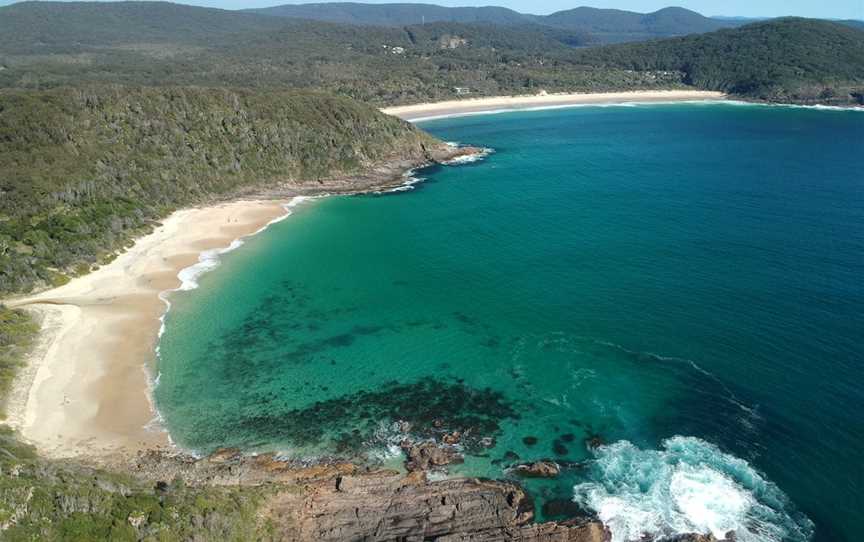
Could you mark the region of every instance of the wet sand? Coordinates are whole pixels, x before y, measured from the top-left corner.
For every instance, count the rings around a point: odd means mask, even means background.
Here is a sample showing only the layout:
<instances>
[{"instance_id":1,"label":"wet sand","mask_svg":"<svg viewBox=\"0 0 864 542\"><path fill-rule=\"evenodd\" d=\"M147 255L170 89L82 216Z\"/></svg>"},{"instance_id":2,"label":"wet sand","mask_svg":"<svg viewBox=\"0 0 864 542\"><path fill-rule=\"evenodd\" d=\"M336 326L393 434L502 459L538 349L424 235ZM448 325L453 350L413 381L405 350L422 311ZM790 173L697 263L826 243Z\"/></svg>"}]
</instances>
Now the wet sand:
<instances>
[{"instance_id":1,"label":"wet sand","mask_svg":"<svg viewBox=\"0 0 864 542\"><path fill-rule=\"evenodd\" d=\"M150 395L151 378L161 318L167 307L160 297L160 293L180 287L179 271L198 262L201 251L227 247L233 240L253 233L287 212L282 201L239 201L175 212L151 233L138 240L134 246L110 263L65 285L31 296L7 301L8 305L34 311L42 320L42 333L27 366L22 372L10 398L8 423L18 429L23 437L50 457L101 456L169 446L168 434L156 421Z\"/></svg>"}]
</instances>

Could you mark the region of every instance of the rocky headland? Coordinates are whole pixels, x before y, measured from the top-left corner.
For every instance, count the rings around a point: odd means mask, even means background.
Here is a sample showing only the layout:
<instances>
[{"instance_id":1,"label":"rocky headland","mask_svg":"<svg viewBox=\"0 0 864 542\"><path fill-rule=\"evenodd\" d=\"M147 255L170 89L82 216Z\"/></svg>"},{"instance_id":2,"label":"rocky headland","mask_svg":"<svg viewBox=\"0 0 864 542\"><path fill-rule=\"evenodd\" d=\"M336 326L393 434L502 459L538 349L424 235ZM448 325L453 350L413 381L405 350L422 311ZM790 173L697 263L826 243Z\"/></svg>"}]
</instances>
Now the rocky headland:
<instances>
[{"instance_id":1,"label":"rocky headland","mask_svg":"<svg viewBox=\"0 0 864 542\"><path fill-rule=\"evenodd\" d=\"M305 467L278 460L273 455L245 456L236 450L221 450L201 460L180 454L154 451L142 453L126 468L159 487L170 488L179 479L190 485L267 486L269 494L260 510L273 523L278 539L292 541L402 540L473 541L545 541L602 542L610 540L610 532L599 522L589 517L577 517L561 522L535 523L534 501L517 482L463 478L430 481L425 467L439 467L454 459L454 452L427 443L407 449L410 472L404 473L392 470L372 470L349 463L335 463Z\"/></svg>"}]
</instances>

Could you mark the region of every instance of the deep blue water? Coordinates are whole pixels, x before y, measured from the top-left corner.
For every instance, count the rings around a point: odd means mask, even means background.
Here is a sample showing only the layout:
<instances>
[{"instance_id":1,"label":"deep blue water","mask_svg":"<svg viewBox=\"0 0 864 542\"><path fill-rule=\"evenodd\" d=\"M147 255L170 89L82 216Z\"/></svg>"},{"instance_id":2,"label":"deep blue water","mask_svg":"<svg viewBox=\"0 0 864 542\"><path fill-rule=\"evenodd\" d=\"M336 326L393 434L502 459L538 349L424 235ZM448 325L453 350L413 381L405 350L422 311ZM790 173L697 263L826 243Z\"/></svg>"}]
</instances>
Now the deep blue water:
<instances>
[{"instance_id":1,"label":"deep blue water","mask_svg":"<svg viewBox=\"0 0 864 542\"><path fill-rule=\"evenodd\" d=\"M559 480L526 482L540 504L574 499L607 520L618 540L650 533L736 529L740 540L856 540L864 527L864 346L864 113L721 104L680 104L519 112L430 121L421 125L442 139L495 148L495 154L475 164L425 169L426 183L400 194L322 199L297 208L295 214L224 257L220 268L200 278L200 289L175 294L161 346L158 404L177 443L202 451L228 445L300 455L342 455L380 461L400 438L471 427L467 461L454 472L505 477L510 463L551 457L573 465ZM605 444L589 451L586 440Z\"/></svg>"}]
</instances>

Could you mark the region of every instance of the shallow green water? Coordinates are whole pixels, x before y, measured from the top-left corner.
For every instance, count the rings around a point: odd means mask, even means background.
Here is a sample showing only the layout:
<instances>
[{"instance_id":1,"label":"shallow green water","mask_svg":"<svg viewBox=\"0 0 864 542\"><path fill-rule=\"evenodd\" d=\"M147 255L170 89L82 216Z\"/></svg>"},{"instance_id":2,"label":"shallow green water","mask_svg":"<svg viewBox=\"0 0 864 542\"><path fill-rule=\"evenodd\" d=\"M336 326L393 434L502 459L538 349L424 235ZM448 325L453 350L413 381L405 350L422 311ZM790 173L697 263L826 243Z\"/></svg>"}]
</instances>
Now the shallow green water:
<instances>
[{"instance_id":1,"label":"shallow green water","mask_svg":"<svg viewBox=\"0 0 864 542\"><path fill-rule=\"evenodd\" d=\"M281 451L295 457L338 455L394 462L394 446L408 433L416 438L459 428L468 459L456 472L499 477L513 461L550 458L575 464L560 480L526 482L541 504L574 498L612 524L617 540L640 534L635 526L661 534L691 529L738 530L740 540L802 540L814 535L821 540L855 540L864 507L864 393L861 389L864 317L864 114L729 104L583 108L499 114L427 122L423 126L443 139L493 147L496 152L481 163L420 171L426 182L404 193L316 200L296 207L292 216L223 256L219 268L197 279L201 288L173 294L160 349L158 405L177 444L203 452L222 446ZM609 444L591 453L584 442L592 437Z\"/></svg>"}]
</instances>

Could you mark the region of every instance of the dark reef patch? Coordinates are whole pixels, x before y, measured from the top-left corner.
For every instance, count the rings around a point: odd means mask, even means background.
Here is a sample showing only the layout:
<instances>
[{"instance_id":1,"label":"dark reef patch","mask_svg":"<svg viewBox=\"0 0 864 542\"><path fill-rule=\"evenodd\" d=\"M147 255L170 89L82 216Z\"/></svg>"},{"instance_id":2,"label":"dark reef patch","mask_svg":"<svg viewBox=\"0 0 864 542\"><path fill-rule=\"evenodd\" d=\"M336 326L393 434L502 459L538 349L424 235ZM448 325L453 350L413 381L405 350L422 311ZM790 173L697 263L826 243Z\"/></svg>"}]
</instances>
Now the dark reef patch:
<instances>
[{"instance_id":1,"label":"dark reef patch","mask_svg":"<svg viewBox=\"0 0 864 542\"><path fill-rule=\"evenodd\" d=\"M566 519L576 517L593 517L592 513L584 509L571 498L566 498L562 497L545 500L542 506L543 517L547 520L562 519Z\"/></svg>"},{"instance_id":2,"label":"dark reef patch","mask_svg":"<svg viewBox=\"0 0 864 542\"><path fill-rule=\"evenodd\" d=\"M498 348L501 343L500 339L496 337L489 337L482 341L481 345L488 348Z\"/></svg>"},{"instance_id":3,"label":"dark reef patch","mask_svg":"<svg viewBox=\"0 0 864 542\"><path fill-rule=\"evenodd\" d=\"M562 456L566 456L569 452L566 446L557 438L553 443L553 450L556 455Z\"/></svg>"},{"instance_id":4,"label":"dark reef patch","mask_svg":"<svg viewBox=\"0 0 864 542\"><path fill-rule=\"evenodd\" d=\"M455 381L429 378L409 383L391 382L373 391L362 390L352 394L317 402L299 409L280 409L275 401L267 414L237 419L233 428L228 423L223 431L225 435L255 434L256 438L265 441L287 442L297 446L316 445L323 442L332 442L338 455L360 455L370 443L375 441L382 425L397 422L409 429L406 436L421 439L436 437L457 431L462 435L460 442L467 453L480 453L499 432L501 420L519 418L518 408L501 394L488 388L476 389ZM247 446L252 443L233 443L233 445Z\"/></svg>"},{"instance_id":5,"label":"dark reef patch","mask_svg":"<svg viewBox=\"0 0 864 542\"><path fill-rule=\"evenodd\" d=\"M357 311L358 307L349 305L325 307L316 306L300 285L285 281L279 290L261 299L255 307L247 311L240 323L216 339L209 342L207 365L217 367L223 372L222 380L227 381L242 379L242 372L251 375L266 373L287 363L298 364L329 362L329 358L320 359L330 351L350 347L361 340L389 333L396 333L405 328L429 327L435 330L443 327L440 323L418 318L407 323L377 322L345 326L346 316Z\"/></svg>"},{"instance_id":6,"label":"dark reef patch","mask_svg":"<svg viewBox=\"0 0 864 542\"><path fill-rule=\"evenodd\" d=\"M507 451L504 455L502 459L505 461L511 462L518 461L521 457L516 453L512 451Z\"/></svg>"}]
</instances>

